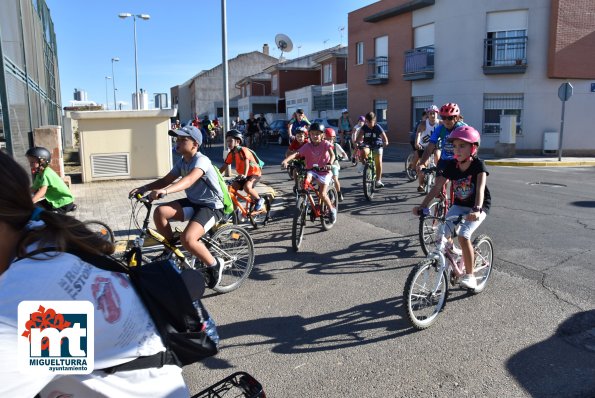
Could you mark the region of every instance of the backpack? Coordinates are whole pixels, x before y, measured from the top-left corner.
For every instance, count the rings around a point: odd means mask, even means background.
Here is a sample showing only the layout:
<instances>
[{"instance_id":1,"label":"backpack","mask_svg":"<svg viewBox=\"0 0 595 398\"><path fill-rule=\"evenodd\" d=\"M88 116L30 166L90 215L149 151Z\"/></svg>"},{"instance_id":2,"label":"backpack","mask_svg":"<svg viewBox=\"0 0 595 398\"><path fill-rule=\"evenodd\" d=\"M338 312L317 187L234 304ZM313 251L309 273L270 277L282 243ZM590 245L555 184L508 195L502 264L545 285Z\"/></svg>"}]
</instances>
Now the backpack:
<instances>
[{"instance_id":1,"label":"backpack","mask_svg":"<svg viewBox=\"0 0 595 398\"><path fill-rule=\"evenodd\" d=\"M255 152L251 149L247 147L245 147L239 146L239 154L241 159L244 160L246 158L243 151L242 152L242 148L249 150L258 164L258 165L262 170L263 166L264 168L265 162L261 160Z\"/></svg>"},{"instance_id":2,"label":"backpack","mask_svg":"<svg viewBox=\"0 0 595 398\"><path fill-rule=\"evenodd\" d=\"M228 190L227 185L222 175L217 167L212 167L214 168L218 178L220 188L223 193L223 198L221 198L224 206L223 211L226 216L234 212L234 205ZM205 181L209 182L208 181L205 177Z\"/></svg>"},{"instance_id":3,"label":"backpack","mask_svg":"<svg viewBox=\"0 0 595 398\"><path fill-rule=\"evenodd\" d=\"M205 283L200 270L186 269L179 272L169 260L154 261L139 267L128 267L109 257L74 251L68 251L86 262L104 270L127 274L132 285L147 309L167 351L144 357L139 357L134 360L102 370L108 373L158 367L169 364L174 364L180 367L197 362L218 353L218 337L214 328L214 323L200 300L205 291Z\"/></svg>"}]
</instances>

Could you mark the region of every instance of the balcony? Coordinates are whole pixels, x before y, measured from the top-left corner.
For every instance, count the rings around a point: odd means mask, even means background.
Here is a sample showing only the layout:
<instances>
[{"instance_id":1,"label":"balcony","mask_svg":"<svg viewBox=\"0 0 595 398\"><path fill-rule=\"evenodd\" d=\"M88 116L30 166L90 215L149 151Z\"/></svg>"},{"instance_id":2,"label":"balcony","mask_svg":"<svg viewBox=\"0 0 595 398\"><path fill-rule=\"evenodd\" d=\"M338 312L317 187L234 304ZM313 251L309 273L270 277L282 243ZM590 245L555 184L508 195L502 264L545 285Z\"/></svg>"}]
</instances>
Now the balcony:
<instances>
[{"instance_id":1,"label":"balcony","mask_svg":"<svg viewBox=\"0 0 595 398\"><path fill-rule=\"evenodd\" d=\"M516 36L518 37L496 38L492 38L484 39L484 51L483 68L484 74L521 74L526 72L527 66L527 46L528 36Z\"/></svg>"},{"instance_id":2,"label":"balcony","mask_svg":"<svg viewBox=\"0 0 595 398\"><path fill-rule=\"evenodd\" d=\"M405 59L403 79L408 81L415 80L432 79L434 76L434 46L426 46L406 51L405 54Z\"/></svg>"},{"instance_id":3,"label":"balcony","mask_svg":"<svg viewBox=\"0 0 595 398\"><path fill-rule=\"evenodd\" d=\"M373 58L368 60L368 68L367 83L371 85L375 85L386 84L388 81L388 57L384 56Z\"/></svg>"}]
</instances>

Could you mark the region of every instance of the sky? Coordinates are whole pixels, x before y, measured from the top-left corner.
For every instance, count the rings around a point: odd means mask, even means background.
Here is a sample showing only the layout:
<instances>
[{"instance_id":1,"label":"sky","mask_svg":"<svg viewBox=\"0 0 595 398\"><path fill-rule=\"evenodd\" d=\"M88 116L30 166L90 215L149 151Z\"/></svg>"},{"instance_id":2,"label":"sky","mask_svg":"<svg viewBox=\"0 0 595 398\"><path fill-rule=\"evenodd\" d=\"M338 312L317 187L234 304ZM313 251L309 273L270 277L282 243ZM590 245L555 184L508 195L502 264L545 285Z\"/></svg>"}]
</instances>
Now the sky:
<instances>
[{"instance_id":1,"label":"sky","mask_svg":"<svg viewBox=\"0 0 595 398\"><path fill-rule=\"evenodd\" d=\"M118 13L149 14L150 20L137 19L138 87L148 92L151 108L154 93L170 93L170 88L183 83L201 71L210 69L222 63L221 0L46 0L54 25L57 43L62 105L67 107L74 98L74 88L87 91L88 100L101 104L106 104L106 85L109 109L114 109L113 81L104 77L114 77L117 102L124 102L121 109L131 109L131 99L135 89L134 45L134 26L132 18L120 19ZM271 56L278 57L282 54L275 46L275 34L282 33L290 37L294 45L293 51L284 54L284 58L291 59L340 44L347 45L347 23L348 13L375 2L371 0L226 0L227 26L227 52L229 60L240 54L262 49L268 42ZM121 60L113 63L114 72L112 76L112 60L115 56Z\"/></svg>"}]
</instances>

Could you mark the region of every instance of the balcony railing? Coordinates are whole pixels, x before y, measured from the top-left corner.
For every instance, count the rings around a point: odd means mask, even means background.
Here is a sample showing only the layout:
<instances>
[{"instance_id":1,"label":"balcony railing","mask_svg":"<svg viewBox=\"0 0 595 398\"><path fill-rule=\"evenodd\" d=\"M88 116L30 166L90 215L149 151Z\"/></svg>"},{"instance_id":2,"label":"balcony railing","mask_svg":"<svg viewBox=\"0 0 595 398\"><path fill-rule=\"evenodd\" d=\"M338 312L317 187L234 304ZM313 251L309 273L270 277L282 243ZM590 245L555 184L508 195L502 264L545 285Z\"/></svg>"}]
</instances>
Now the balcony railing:
<instances>
[{"instance_id":1,"label":"balcony railing","mask_svg":"<svg viewBox=\"0 0 595 398\"><path fill-rule=\"evenodd\" d=\"M380 56L368 60L368 70L367 83L372 85L383 84L388 83L388 57L384 56Z\"/></svg>"},{"instance_id":2,"label":"balcony railing","mask_svg":"<svg viewBox=\"0 0 595 398\"><path fill-rule=\"evenodd\" d=\"M313 110L318 111L331 110L335 110L347 108L347 90L343 90L339 91L336 91L324 94L313 95Z\"/></svg>"},{"instance_id":3,"label":"balcony railing","mask_svg":"<svg viewBox=\"0 0 595 398\"><path fill-rule=\"evenodd\" d=\"M426 46L406 51L405 54L405 60L403 78L405 80L411 80L432 79L434 75L434 46Z\"/></svg>"},{"instance_id":4,"label":"balcony railing","mask_svg":"<svg viewBox=\"0 0 595 398\"><path fill-rule=\"evenodd\" d=\"M497 38L492 38L484 39L484 55L483 66L484 74L498 74L525 73L527 66L527 46L528 36L515 36L517 37Z\"/></svg>"}]
</instances>

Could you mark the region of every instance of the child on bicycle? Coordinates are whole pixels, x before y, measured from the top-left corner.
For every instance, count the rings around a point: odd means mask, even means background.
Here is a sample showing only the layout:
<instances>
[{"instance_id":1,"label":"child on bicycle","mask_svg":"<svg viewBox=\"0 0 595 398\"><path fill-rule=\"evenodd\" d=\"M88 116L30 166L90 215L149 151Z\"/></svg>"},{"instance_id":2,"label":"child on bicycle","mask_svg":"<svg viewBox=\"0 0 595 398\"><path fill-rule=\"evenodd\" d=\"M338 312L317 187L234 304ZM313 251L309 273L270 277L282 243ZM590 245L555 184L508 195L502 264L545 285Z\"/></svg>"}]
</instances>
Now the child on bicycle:
<instances>
[{"instance_id":1,"label":"child on bicycle","mask_svg":"<svg viewBox=\"0 0 595 398\"><path fill-rule=\"evenodd\" d=\"M261 198L254 187L261 177L262 171L258 162L248 148L241 146L243 143L243 134L237 130L233 129L226 133L226 141L229 152L220 171L223 173L227 166L235 162L235 166L238 176L233 182L233 188L237 190L243 190L250 195L256 204L254 208L255 212L261 210L264 203L264 198Z\"/></svg>"},{"instance_id":2,"label":"child on bicycle","mask_svg":"<svg viewBox=\"0 0 595 398\"><path fill-rule=\"evenodd\" d=\"M63 180L58 175L49 165L51 158L49 150L43 147L32 147L25 153L29 163L33 177L33 181L31 189L33 202L47 210L54 211L63 214L76 210L77 206L74 203L74 198L70 190Z\"/></svg>"},{"instance_id":3,"label":"child on bicycle","mask_svg":"<svg viewBox=\"0 0 595 398\"><path fill-rule=\"evenodd\" d=\"M431 137L436 128L441 124L437 116L439 110L436 105L432 105L425 110L427 117L424 121L420 122L416 130L414 144L415 149L413 163L410 167L411 169L415 169L419 161L423 156L425 148L428 146ZM425 189L424 184L424 173L418 173L418 184L417 192L424 192ZM421 165L425 168L427 165L427 161Z\"/></svg>"},{"instance_id":4,"label":"child on bicycle","mask_svg":"<svg viewBox=\"0 0 595 398\"><path fill-rule=\"evenodd\" d=\"M457 128L447 137L454 150L454 159L445 162L444 167L438 174L435 185L419 206L413 207L413 214L419 215L420 210L427 212L427 208L430 203L439 193L448 179L452 182L454 194L454 204L449 210L446 217L455 216L466 214L465 223L461 223L458 237L458 241L461 247L464 260L466 273L459 284L470 289L475 289L477 285L473 272L475 258L471 241L471 235L484 220L491 206L491 196L486 184L486 179L489 174L483 161L477 157L477 152L480 142L480 133L472 127L466 125ZM449 235L454 227L451 223L447 223L441 235Z\"/></svg>"},{"instance_id":5,"label":"child on bicycle","mask_svg":"<svg viewBox=\"0 0 595 398\"><path fill-rule=\"evenodd\" d=\"M340 167L339 160L343 159L348 158L348 155L341 146L336 143L336 134L334 129L327 127L325 130L325 140L329 142L332 146L333 151L335 155L335 160L332 165L331 168L333 179L335 183L335 187L337 191L338 201L341 202L344 200L339 181L339 175Z\"/></svg>"},{"instance_id":6,"label":"child on bicycle","mask_svg":"<svg viewBox=\"0 0 595 398\"><path fill-rule=\"evenodd\" d=\"M286 157L296 152L301 147L308 142L308 131L306 127L302 127L297 129L295 133L295 138L291 142L286 152L285 157ZM297 188L298 180L298 172L297 167L294 166L292 176L295 183L294 188L294 192L297 193L298 187ZM298 162L301 166L305 165L302 155L298 155L294 160L294 162Z\"/></svg>"},{"instance_id":7,"label":"child on bicycle","mask_svg":"<svg viewBox=\"0 0 595 398\"><path fill-rule=\"evenodd\" d=\"M352 135L351 139L353 146L354 150L351 158L353 166L356 166L360 160L361 156L360 155L361 149L357 148L361 142L357 141L360 129L364 126L365 122L365 118L363 115L358 117L358 122L354 126L352 130Z\"/></svg>"},{"instance_id":8,"label":"child on bicycle","mask_svg":"<svg viewBox=\"0 0 595 398\"><path fill-rule=\"evenodd\" d=\"M284 159L281 164L286 168L289 161L301 154L305 159L307 171L306 177L306 181L311 182L314 177L319 183L319 195L330 210L330 222L334 223L337 215L337 211L327 194L327 190L332 178L332 174L329 169L335 159L331 144L327 141L322 139L324 127L324 125L315 122L311 124L309 133L310 137L310 142L303 145L298 151Z\"/></svg>"},{"instance_id":9,"label":"child on bicycle","mask_svg":"<svg viewBox=\"0 0 595 398\"><path fill-rule=\"evenodd\" d=\"M182 222L189 221L180 238L182 245L206 265L205 279L209 288L213 288L218 285L221 279L223 268L223 260L211 254L200 238L218 222L223 216L223 195L215 169L208 157L199 152L203 137L200 131L194 126L187 126L174 131L170 130L168 134L176 138L176 151L183 156L175 164L172 170L165 176L144 186L133 189L128 195L143 194L149 191L150 198L154 200L164 197L170 194L184 190L188 197L161 204L155 208L153 217L157 231L170 242L174 243L174 237L169 220Z\"/></svg>"},{"instance_id":10,"label":"child on bicycle","mask_svg":"<svg viewBox=\"0 0 595 398\"><path fill-rule=\"evenodd\" d=\"M363 163L371 151L374 157L376 168L376 187L379 188L385 187L381 180L382 176L382 165L383 147L388 146L388 139L382 127L376 123L376 116L374 112L368 112L365 117L365 125L360 130L356 141L363 139L362 147L361 162L358 166L358 172L362 172L364 167Z\"/></svg>"}]
</instances>

